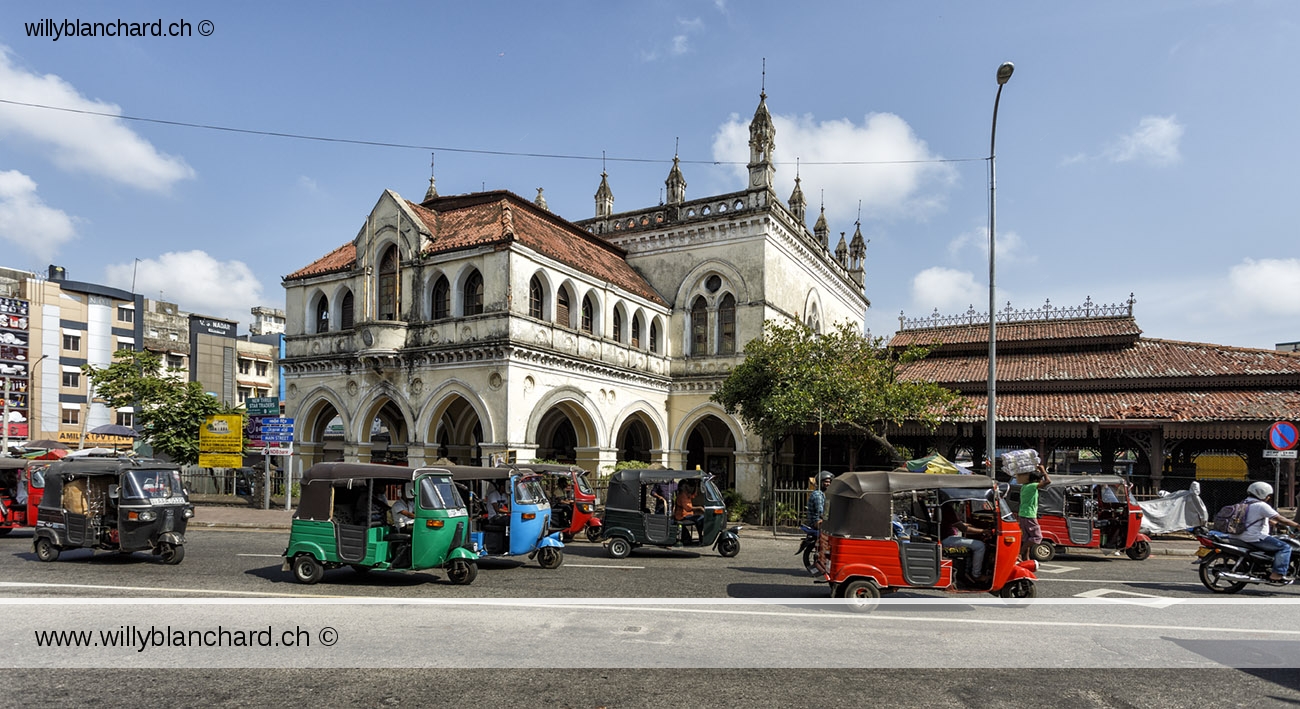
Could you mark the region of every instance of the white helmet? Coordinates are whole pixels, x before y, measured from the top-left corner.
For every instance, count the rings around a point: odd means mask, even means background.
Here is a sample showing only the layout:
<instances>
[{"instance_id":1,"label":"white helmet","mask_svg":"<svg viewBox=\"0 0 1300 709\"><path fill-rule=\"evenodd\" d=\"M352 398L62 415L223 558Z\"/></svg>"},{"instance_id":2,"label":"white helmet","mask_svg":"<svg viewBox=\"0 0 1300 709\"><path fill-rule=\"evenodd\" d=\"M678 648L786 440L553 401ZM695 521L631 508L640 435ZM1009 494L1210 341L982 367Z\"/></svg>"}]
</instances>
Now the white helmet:
<instances>
[{"instance_id":1,"label":"white helmet","mask_svg":"<svg viewBox=\"0 0 1300 709\"><path fill-rule=\"evenodd\" d=\"M1260 481L1249 484L1247 491L1248 495L1259 500L1264 500L1269 496L1273 494L1274 490L1270 484Z\"/></svg>"}]
</instances>

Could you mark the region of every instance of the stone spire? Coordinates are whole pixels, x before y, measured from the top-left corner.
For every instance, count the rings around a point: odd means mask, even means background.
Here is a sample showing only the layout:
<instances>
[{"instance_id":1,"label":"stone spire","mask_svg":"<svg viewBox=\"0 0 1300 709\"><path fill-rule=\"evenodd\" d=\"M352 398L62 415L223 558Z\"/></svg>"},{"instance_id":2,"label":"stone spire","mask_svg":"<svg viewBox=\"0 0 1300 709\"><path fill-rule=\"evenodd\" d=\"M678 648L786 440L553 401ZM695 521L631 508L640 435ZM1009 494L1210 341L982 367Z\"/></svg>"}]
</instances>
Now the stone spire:
<instances>
[{"instance_id":1,"label":"stone spire","mask_svg":"<svg viewBox=\"0 0 1300 709\"><path fill-rule=\"evenodd\" d=\"M748 165L750 180L749 188L773 188L775 169L772 163L775 149L775 128L766 105L765 87L760 94L760 101L749 128L750 136L749 142L750 158Z\"/></svg>"},{"instance_id":2,"label":"stone spire","mask_svg":"<svg viewBox=\"0 0 1300 709\"><path fill-rule=\"evenodd\" d=\"M608 184L607 175L602 166L601 181L595 196L596 206L596 218L602 218L610 216L613 212L614 196Z\"/></svg>"},{"instance_id":3,"label":"stone spire","mask_svg":"<svg viewBox=\"0 0 1300 709\"><path fill-rule=\"evenodd\" d=\"M840 264L846 268L848 267L847 255L848 251L845 238L845 233L841 231L841 237L835 250L836 259Z\"/></svg>"},{"instance_id":4,"label":"stone spire","mask_svg":"<svg viewBox=\"0 0 1300 709\"><path fill-rule=\"evenodd\" d=\"M667 193L667 203L671 205L681 205L685 200L685 192L687 184L679 168L679 158L675 153L673 161L673 165L666 181Z\"/></svg>"},{"instance_id":5,"label":"stone spire","mask_svg":"<svg viewBox=\"0 0 1300 709\"><path fill-rule=\"evenodd\" d=\"M434 170L434 154L431 153L431 175L429 179L429 184L423 201L427 201L438 196L437 190L435 185Z\"/></svg>"},{"instance_id":6,"label":"stone spire","mask_svg":"<svg viewBox=\"0 0 1300 709\"><path fill-rule=\"evenodd\" d=\"M544 196L542 187L537 187L537 194L534 201L534 204L544 210L549 210L547 202Z\"/></svg>"},{"instance_id":7,"label":"stone spire","mask_svg":"<svg viewBox=\"0 0 1300 709\"><path fill-rule=\"evenodd\" d=\"M855 271L859 271L864 269L866 243L861 233L860 220L855 223L856 228L849 247L849 269Z\"/></svg>"},{"instance_id":8,"label":"stone spire","mask_svg":"<svg viewBox=\"0 0 1300 709\"><path fill-rule=\"evenodd\" d=\"M806 200L801 188L801 180L797 169L794 189L789 199L789 208L792 214L800 225L806 227L805 221L806 215Z\"/></svg>"},{"instance_id":9,"label":"stone spire","mask_svg":"<svg viewBox=\"0 0 1300 709\"><path fill-rule=\"evenodd\" d=\"M823 249L829 250L829 229L825 215L824 200L824 192L823 197L820 214L816 222L813 230L814 234L820 242Z\"/></svg>"}]
</instances>

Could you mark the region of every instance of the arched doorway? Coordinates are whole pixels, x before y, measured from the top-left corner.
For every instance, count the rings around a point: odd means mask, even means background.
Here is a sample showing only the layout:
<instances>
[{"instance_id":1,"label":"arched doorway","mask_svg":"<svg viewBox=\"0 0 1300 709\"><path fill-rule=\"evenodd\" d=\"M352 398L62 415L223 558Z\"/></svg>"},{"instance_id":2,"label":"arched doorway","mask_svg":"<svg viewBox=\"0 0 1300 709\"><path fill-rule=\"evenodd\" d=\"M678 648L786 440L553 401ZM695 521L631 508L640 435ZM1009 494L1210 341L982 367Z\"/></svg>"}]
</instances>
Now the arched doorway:
<instances>
[{"instance_id":1,"label":"arched doorway","mask_svg":"<svg viewBox=\"0 0 1300 709\"><path fill-rule=\"evenodd\" d=\"M456 465L484 465L481 445L484 441L483 427L478 412L469 400L457 394L451 394L440 404L433 419L431 432L427 439L434 450L427 454L431 460L445 459Z\"/></svg>"},{"instance_id":2,"label":"arched doorway","mask_svg":"<svg viewBox=\"0 0 1300 709\"><path fill-rule=\"evenodd\" d=\"M716 484L723 489L731 489L735 487L735 463L736 441L729 427L719 417L708 415L696 422L686 437L685 449L686 468L692 470L698 468L714 475Z\"/></svg>"}]
</instances>

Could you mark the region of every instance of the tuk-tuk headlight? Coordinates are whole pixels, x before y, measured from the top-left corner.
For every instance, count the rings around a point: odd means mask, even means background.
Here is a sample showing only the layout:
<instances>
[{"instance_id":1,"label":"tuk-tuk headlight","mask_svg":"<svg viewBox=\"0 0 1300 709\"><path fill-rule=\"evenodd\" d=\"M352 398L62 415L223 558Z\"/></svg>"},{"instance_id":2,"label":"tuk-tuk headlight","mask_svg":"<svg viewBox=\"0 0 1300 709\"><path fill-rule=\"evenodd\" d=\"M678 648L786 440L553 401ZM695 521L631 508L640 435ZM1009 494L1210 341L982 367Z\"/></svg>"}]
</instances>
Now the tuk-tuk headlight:
<instances>
[{"instance_id":1,"label":"tuk-tuk headlight","mask_svg":"<svg viewBox=\"0 0 1300 709\"><path fill-rule=\"evenodd\" d=\"M139 520L147 522L156 519L156 515L155 511L151 510L144 510L139 512L138 516Z\"/></svg>"},{"instance_id":2,"label":"tuk-tuk headlight","mask_svg":"<svg viewBox=\"0 0 1300 709\"><path fill-rule=\"evenodd\" d=\"M186 507L183 512L183 518L192 518L194 515L194 507Z\"/></svg>"},{"instance_id":3,"label":"tuk-tuk headlight","mask_svg":"<svg viewBox=\"0 0 1300 709\"><path fill-rule=\"evenodd\" d=\"M592 505L588 503L580 503L578 507L582 513L592 513Z\"/></svg>"}]
</instances>

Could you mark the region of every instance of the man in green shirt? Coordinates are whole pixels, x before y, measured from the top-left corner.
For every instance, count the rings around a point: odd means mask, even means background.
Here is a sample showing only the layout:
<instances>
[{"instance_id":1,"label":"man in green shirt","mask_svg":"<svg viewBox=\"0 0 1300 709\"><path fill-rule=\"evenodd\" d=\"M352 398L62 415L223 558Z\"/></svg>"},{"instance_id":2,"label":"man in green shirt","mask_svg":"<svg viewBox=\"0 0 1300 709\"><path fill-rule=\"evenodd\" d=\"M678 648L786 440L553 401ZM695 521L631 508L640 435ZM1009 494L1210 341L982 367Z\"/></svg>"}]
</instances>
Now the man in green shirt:
<instances>
[{"instance_id":1,"label":"man in green shirt","mask_svg":"<svg viewBox=\"0 0 1300 709\"><path fill-rule=\"evenodd\" d=\"M1038 498L1039 489L1050 485L1050 480L1044 467L1040 464L1036 471L1016 475L1017 482L1021 485L1018 515L1022 534L1022 541L1019 560L1029 558L1029 548L1042 542L1043 538L1038 520Z\"/></svg>"}]
</instances>

